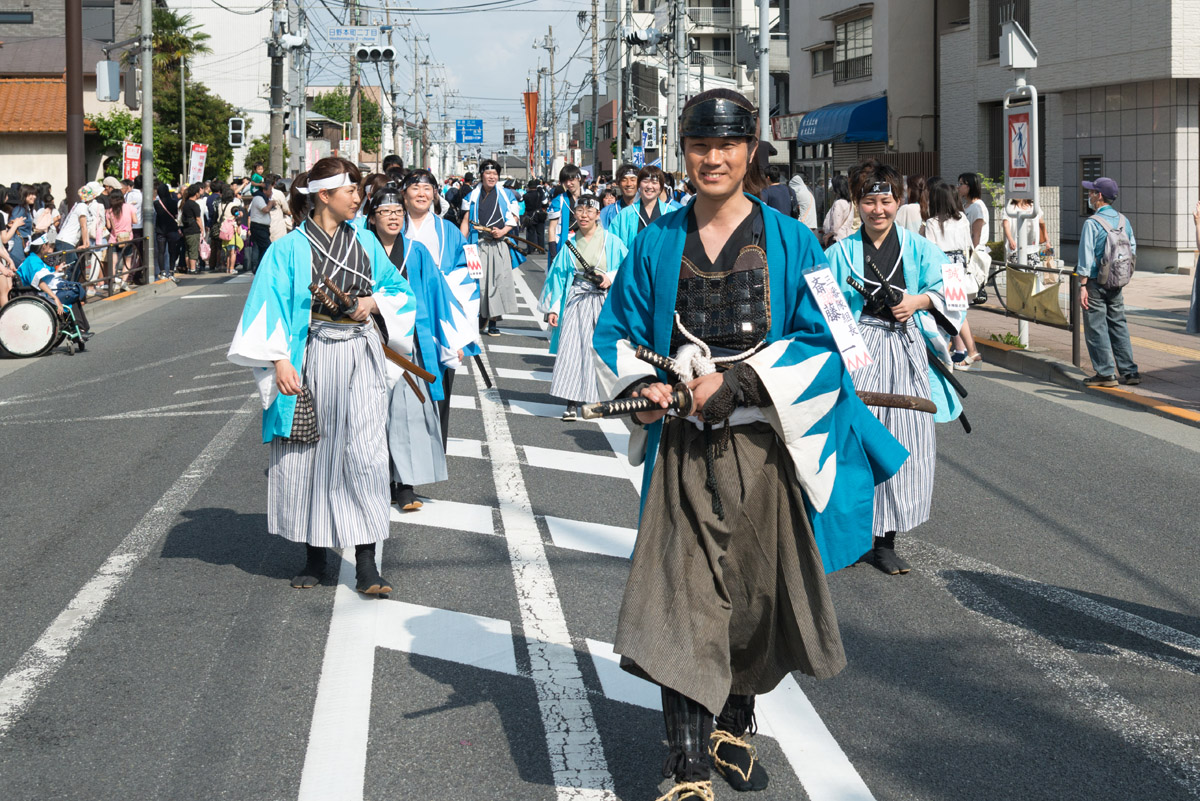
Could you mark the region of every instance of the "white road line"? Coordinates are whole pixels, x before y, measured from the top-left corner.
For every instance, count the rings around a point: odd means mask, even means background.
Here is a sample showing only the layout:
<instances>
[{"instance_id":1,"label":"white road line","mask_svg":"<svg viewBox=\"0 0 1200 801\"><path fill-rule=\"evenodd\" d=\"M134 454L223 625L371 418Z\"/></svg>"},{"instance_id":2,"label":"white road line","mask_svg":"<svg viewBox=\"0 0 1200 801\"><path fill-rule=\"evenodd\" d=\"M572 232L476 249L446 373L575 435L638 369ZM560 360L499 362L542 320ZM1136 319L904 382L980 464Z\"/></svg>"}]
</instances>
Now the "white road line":
<instances>
[{"instance_id":1,"label":"white road line","mask_svg":"<svg viewBox=\"0 0 1200 801\"><path fill-rule=\"evenodd\" d=\"M498 388L488 389L479 374L475 375L504 531L513 571L519 607L549 752L550 762L559 801L576 801L582 799L616 799L602 744L542 540L532 510ZM480 357L487 363L486 353Z\"/></svg>"},{"instance_id":2,"label":"white road line","mask_svg":"<svg viewBox=\"0 0 1200 801\"><path fill-rule=\"evenodd\" d=\"M449 437L447 444L447 455L459 457L480 459L484 458L482 450L482 443L480 440L461 438Z\"/></svg>"},{"instance_id":3,"label":"white road line","mask_svg":"<svg viewBox=\"0 0 1200 801\"><path fill-rule=\"evenodd\" d=\"M661 711L661 688L622 669L619 664L620 657L615 654L612 644L590 639L585 641L604 694L609 699L657 711Z\"/></svg>"},{"instance_id":4,"label":"white road line","mask_svg":"<svg viewBox=\"0 0 1200 801\"><path fill-rule=\"evenodd\" d=\"M1048 638L1025 627L1022 620L968 577L974 563L984 564L915 539L909 539L913 565L978 618L982 625L1031 663L1054 685L1066 693L1075 709L1086 710L1117 736L1138 749L1192 795L1200 795L1200 761L1197 757L1197 738L1168 728L1150 718L1098 676L1088 672L1070 652ZM1001 576L1004 572L986 571Z\"/></svg>"},{"instance_id":5,"label":"white road line","mask_svg":"<svg viewBox=\"0 0 1200 801\"><path fill-rule=\"evenodd\" d=\"M242 283L249 283L253 281L254 274L250 273L243 273L227 280L223 283L233 284Z\"/></svg>"},{"instance_id":6,"label":"white road line","mask_svg":"<svg viewBox=\"0 0 1200 801\"><path fill-rule=\"evenodd\" d=\"M521 270L517 270L513 272L514 284L530 309L536 310L538 306L538 300L529 287ZM530 317L544 332L548 325L542 316ZM503 319L509 319L508 316ZM516 319L525 319L519 317Z\"/></svg>"},{"instance_id":7,"label":"white road line","mask_svg":"<svg viewBox=\"0 0 1200 801\"><path fill-rule=\"evenodd\" d=\"M553 373L549 371L506 368L496 368L496 373L499 377L519 380L545 382L550 382L553 377Z\"/></svg>"},{"instance_id":8,"label":"white road line","mask_svg":"<svg viewBox=\"0 0 1200 801\"><path fill-rule=\"evenodd\" d=\"M409 525L419 525L491 535L496 535L492 506L488 506L441 500L423 499L424 505L420 510L405 512L394 506L391 507L391 521Z\"/></svg>"},{"instance_id":9,"label":"white road line","mask_svg":"<svg viewBox=\"0 0 1200 801\"><path fill-rule=\"evenodd\" d=\"M507 401L510 413L521 415L536 416L554 419L560 419L565 409L565 403L557 403L553 404L519 399L510 399ZM581 419L573 422L587 425L591 425L595 422Z\"/></svg>"},{"instance_id":10,"label":"white road line","mask_svg":"<svg viewBox=\"0 0 1200 801\"><path fill-rule=\"evenodd\" d=\"M233 369L201 374L194 376L192 380L197 380L209 378L220 377L239 374L243 375L247 374L248 367L237 367Z\"/></svg>"},{"instance_id":11,"label":"white road line","mask_svg":"<svg viewBox=\"0 0 1200 801\"><path fill-rule=\"evenodd\" d=\"M527 462L530 466L569 472L625 478L625 472L619 462L619 457L538 447L528 446L521 446L525 453Z\"/></svg>"},{"instance_id":12,"label":"white road line","mask_svg":"<svg viewBox=\"0 0 1200 801\"><path fill-rule=\"evenodd\" d=\"M550 334L546 330L525 328L521 329L508 327L499 327L500 332L505 335L535 338L549 339Z\"/></svg>"},{"instance_id":13,"label":"white road line","mask_svg":"<svg viewBox=\"0 0 1200 801\"><path fill-rule=\"evenodd\" d=\"M634 488L640 495L642 491L644 468L644 463L635 466L629 463L628 456L628 449L630 437L630 431L621 420L610 418L601 418L596 421L600 429L617 458L625 476L630 480Z\"/></svg>"},{"instance_id":14,"label":"white road line","mask_svg":"<svg viewBox=\"0 0 1200 801\"><path fill-rule=\"evenodd\" d=\"M186 394L213 390L236 386L243 386L253 384L253 378L247 375L244 380L220 383L203 387L198 387L176 390L174 394Z\"/></svg>"},{"instance_id":15,"label":"white road line","mask_svg":"<svg viewBox=\"0 0 1200 801\"><path fill-rule=\"evenodd\" d=\"M252 419L252 414L234 414L209 443L110 555L0 683L0 739L7 733L49 683L72 650L141 561L158 546L170 526L237 441ZM259 403L255 396L246 400L243 409L251 412Z\"/></svg>"},{"instance_id":16,"label":"white road line","mask_svg":"<svg viewBox=\"0 0 1200 801\"><path fill-rule=\"evenodd\" d=\"M231 294L217 294L207 293L203 294L195 293L181 296L184 299L201 299L220 298L231 297Z\"/></svg>"},{"instance_id":17,"label":"white road line","mask_svg":"<svg viewBox=\"0 0 1200 801\"><path fill-rule=\"evenodd\" d=\"M540 322L542 318L531 314L507 314L502 318L506 321L517 321Z\"/></svg>"},{"instance_id":18,"label":"white road line","mask_svg":"<svg viewBox=\"0 0 1200 801\"><path fill-rule=\"evenodd\" d=\"M512 629L510 621L384 599L379 605L377 628L377 646L407 653L439 659L511 675L518 675Z\"/></svg>"},{"instance_id":19,"label":"white road line","mask_svg":"<svg viewBox=\"0 0 1200 801\"><path fill-rule=\"evenodd\" d=\"M544 516L553 544L558 547L624 559L630 558L636 540L637 530L629 528L576 520Z\"/></svg>"},{"instance_id":20,"label":"white road line","mask_svg":"<svg viewBox=\"0 0 1200 801\"><path fill-rule=\"evenodd\" d=\"M362 801L370 723L370 713L380 601L361 596L355 590L355 569L352 549L347 548L342 556L337 587L298 793L298 801ZM377 559L382 557L382 547L377 547Z\"/></svg>"},{"instance_id":21,"label":"white road line","mask_svg":"<svg viewBox=\"0 0 1200 801\"><path fill-rule=\"evenodd\" d=\"M494 353L518 355L527 355L549 357L553 355L549 353L548 348L496 345L489 345L488 350Z\"/></svg>"},{"instance_id":22,"label":"white road line","mask_svg":"<svg viewBox=\"0 0 1200 801\"><path fill-rule=\"evenodd\" d=\"M473 410L477 408L475 397L456 394L451 394L450 399L450 405L452 409L469 409Z\"/></svg>"}]
</instances>

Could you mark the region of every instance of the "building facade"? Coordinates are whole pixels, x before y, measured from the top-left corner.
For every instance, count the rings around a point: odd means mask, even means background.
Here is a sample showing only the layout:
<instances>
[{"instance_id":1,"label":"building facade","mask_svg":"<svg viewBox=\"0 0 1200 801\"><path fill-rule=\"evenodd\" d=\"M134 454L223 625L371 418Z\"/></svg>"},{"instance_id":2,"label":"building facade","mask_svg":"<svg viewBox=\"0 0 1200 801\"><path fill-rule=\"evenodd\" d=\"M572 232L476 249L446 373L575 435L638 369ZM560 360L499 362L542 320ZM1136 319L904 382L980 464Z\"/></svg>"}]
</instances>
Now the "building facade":
<instances>
[{"instance_id":1,"label":"building facade","mask_svg":"<svg viewBox=\"0 0 1200 801\"><path fill-rule=\"evenodd\" d=\"M1022 26L1038 49L1038 68L1030 71L1028 81L1038 89L1042 115L1039 154L1043 185L1061 187L1061 208L1045 210L1060 222L1064 256L1071 262L1082 225L1089 211L1079 182L1104 175L1116 180L1122 191L1114 207L1129 217L1138 241L1138 269L1187 271L1194 265L1194 226L1191 216L1200 193L1200 144L1198 138L1200 107L1200 51L1194 44L1200 32L1200 17L1189 0L1151 0L1106 7L1102 13L1089 13L1085 7L1042 0L969 0L956 24L940 33L941 151L944 174L973 171L996 178L1004 166L1001 107L1004 91L1013 84L1013 74L1000 65L998 42L1001 22L1011 14Z\"/></svg>"}]
</instances>

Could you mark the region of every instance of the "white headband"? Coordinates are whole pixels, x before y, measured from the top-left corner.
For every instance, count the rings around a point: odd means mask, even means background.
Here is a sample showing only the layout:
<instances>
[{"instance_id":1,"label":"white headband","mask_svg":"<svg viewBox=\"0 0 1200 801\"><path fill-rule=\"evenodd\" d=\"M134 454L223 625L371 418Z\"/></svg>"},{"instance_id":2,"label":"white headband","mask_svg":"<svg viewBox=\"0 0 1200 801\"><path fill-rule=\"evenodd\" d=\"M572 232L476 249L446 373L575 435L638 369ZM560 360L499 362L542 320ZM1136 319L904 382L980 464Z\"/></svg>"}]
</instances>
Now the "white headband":
<instances>
[{"instance_id":1,"label":"white headband","mask_svg":"<svg viewBox=\"0 0 1200 801\"><path fill-rule=\"evenodd\" d=\"M322 190L332 190L351 185L352 182L348 173L344 172L335 175L309 182L308 186L296 187L297 191L301 194L314 194Z\"/></svg>"}]
</instances>

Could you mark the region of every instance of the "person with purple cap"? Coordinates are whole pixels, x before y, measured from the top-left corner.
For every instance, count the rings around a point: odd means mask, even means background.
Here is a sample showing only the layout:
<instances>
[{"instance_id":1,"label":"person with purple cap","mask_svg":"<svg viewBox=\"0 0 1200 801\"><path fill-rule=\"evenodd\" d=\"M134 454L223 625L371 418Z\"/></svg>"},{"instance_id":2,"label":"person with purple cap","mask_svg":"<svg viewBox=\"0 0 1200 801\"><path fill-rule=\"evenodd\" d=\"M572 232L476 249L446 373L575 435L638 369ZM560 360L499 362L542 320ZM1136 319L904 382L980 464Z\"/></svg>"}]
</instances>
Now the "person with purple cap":
<instances>
[{"instance_id":1,"label":"person with purple cap","mask_svg":"<svg viewBox=\"0 0 1200 801\"><path fill-rule=\"evenodd\" d=\"M1122 293L1124 285L1113 277L1117 272L1110 263L1114 252L1128 251L1129 269L1131 273L1136 259L1136 241L1129 220L1110 205L1119 195L1119 186L1112 178L1102 177L1093 182L1083 181L1082 186L1088 193L1088 204L1094 213L1085 221L1081 232L1076 273L1080 279L1080 297L1084 320L1085 340L1091 362L1096 374L1084 380L1084 385L1092 387L1117 387L1119 381L1128 385L1141 384L1141 377L1133 358ZM1109 247L1109 240L1116 236L1112 244L1116 247Z\"/></svg>"}]
</instances>

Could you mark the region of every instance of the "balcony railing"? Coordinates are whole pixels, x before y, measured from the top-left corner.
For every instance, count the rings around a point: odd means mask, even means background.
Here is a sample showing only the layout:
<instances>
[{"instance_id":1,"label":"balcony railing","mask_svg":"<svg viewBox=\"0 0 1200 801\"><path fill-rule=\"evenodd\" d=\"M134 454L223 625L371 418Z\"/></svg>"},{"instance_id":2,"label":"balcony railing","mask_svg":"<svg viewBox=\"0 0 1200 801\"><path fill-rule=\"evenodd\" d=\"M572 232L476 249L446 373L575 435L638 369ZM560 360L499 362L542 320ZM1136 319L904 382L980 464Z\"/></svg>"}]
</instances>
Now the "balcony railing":
<instances>
[{"instance_id":1,"label":"balcony railing","mask_svg":"<svg viewBox=\"0 0 1200 801\"><path fill-rule=\"evenodd\" d=\"M728 50L693 50L690 54L689 63L694 66L700 66L708 74L721 77L734 77L735 69L732 52Z\"/></svg>"},{"instance_id":2,"label":"balcony railing","mask_svg":"<svg viewBox=\"0 0 1200 801\"><path fill-rule=\"evenodd\" d=\"M834 83L840 83L870 77L872 73L872 54L862 56L834 63Z\"/></svg>"},{"instance_id":3,"label":"balcony railing","mask_svg":"<svg viewBox=\"0 0 1200 801\"><path fill-rule=\"evenodd\" d=\"M708 27L729 27L732 23L732 7L687 7L687 14L697 26Z\"/></svg>"}]
</instances>

